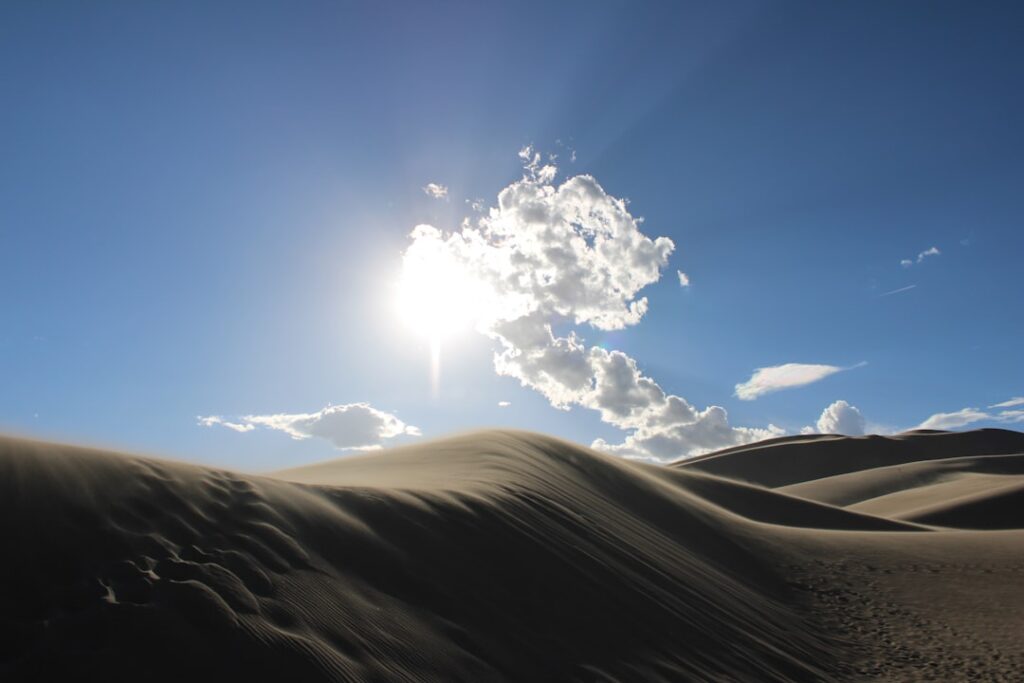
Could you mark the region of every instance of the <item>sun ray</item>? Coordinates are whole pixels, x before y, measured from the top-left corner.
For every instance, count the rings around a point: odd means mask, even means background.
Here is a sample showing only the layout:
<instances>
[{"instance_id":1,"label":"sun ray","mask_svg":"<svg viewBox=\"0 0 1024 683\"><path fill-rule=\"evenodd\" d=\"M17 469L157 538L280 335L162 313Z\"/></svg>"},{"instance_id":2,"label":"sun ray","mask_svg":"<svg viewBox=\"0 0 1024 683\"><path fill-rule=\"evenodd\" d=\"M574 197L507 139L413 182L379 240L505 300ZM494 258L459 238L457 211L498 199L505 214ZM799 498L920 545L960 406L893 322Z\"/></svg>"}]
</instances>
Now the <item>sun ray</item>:
<instances>
[{"instance_id":1,"label":"sun ray","mask_svg":"<svg viewBox=\"0 0 1024 683\"><path fill-rule=\"evenodd\" d=\"M441 341L440 336L435 334L430 341L431 369L431 394L434 399L438 399L440 395L441 359Z\"/></svg>"}]
</instances>

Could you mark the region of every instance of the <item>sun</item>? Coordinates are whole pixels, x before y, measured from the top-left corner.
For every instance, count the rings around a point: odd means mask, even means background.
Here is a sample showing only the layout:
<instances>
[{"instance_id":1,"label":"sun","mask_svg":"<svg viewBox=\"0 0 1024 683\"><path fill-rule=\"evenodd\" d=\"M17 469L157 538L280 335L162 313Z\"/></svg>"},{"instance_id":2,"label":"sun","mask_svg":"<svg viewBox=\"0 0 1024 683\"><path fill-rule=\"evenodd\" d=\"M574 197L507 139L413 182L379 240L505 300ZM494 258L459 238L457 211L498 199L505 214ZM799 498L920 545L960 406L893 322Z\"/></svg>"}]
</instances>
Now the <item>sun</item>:
<instances>
[{"instance_id":1,"label":"sun","mask_svg":"<svg viewBox=\"0 0 1024 683\"><path fill-rule=\"evenodd\" d=\"M437 231L428 232L424 230L405 253L397 291L397 308L399 317L412 331L436 345L471 326L473 316L471 303L476 289L464 266L451 253Z\"/></svg>"},{"instance_id":2,"label":"sun","mask_svg":"<svg viewBox=\"0 0 1024 683\"><path fill-rule=\"evenodd\" d=\"M470 276L465 267L451 252L438 231L421 225L414 233L416 239L404 255L401 275L398 283L396 300L398 316L406 326L430 343L432 393L436 398L439 394L442 342L471 327L474 316L474 302L479 293L479 284Z\"/></svg>"}]
</instances>

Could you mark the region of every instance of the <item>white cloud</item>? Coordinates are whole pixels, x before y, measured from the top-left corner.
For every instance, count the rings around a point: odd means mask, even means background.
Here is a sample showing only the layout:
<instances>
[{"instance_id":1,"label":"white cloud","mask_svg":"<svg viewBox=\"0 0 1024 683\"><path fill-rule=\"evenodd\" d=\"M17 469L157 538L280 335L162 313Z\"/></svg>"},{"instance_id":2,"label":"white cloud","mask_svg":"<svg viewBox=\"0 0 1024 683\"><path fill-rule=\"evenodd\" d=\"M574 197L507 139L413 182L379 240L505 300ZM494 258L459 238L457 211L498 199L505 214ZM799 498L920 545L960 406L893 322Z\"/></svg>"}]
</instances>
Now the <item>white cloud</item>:
<instances>
[{"instance_id":1,"label":"white cloud","mask_svg":"<svg viewBox=\"0 0 1024 683\"><path fill-rule=\"evenodd\" d=\"M948 430L986 421L1009 424L1024 423L1024 409L1011 409L1020 406L1024 406L1024 397L1014 397L1005 401L988 406L991 409L1000 408L1004 409L997 412L987 412L978 408L968 407L957 411L946 413L936 413L925 420L916 428L923 429L929 429Z\"/></svg>"},{"instance_id":2,"label":"white cloud","mask_svg":"<svg viewBox=\"0 0 1024 683\"><path fill-rule=\"evenodd\" d=\"M628 434L622 444L611 444L601 439L594 440L592 448L633 459L665 462L685 456L694 456L732 446L744 444L784 435L785 431L771 424L764 428L731 427L729 423L726 410L718 406L711 406L702 411L693 413L691 418L674 422L669 420Z\"/></svg>"},{"instance_id":3,"label":"white cloud","mask_svg":"<svg viewBox=\"0 0 1024 683\"><path fill-rule=\"evenodd\" d=\"M569 159L570 163L576 162L577 158L577 153L575 149L569 145L559 139L555 141L556 146L565 149L569 152ZM550 159L553 161L557 159L557 155L550 155Z\"/></svg>"},{"instance_id":4,"label":"white cloud","mask_svg":"<svg viewBox=\"0 0 1024 683\"><path fill-rule=\"evenodd\" d=\"M816 433L829 434L842 434L852 436L857 436L865 434L865 419L859 409L844 400L837 400L823 410L816 424ZM803 433L814 432L806 427Z\"/></svg>"},{"instance_id":5,"label":"white cloud","mask_svg":"<svg viewBox=\"0 0 1024 683\"><path fill-rule=\"evenodd\" d=\"M1024 405L1024 397L1015 397L1005 401L988 406L990 408L1009 408L1021 405Z\"/></svg>"},{"instance_id":6,"label":"white cloud","mask_svg":"<svg viewBox=\"0 0 1024 683\"><path fill-rule=\"evenodd\" d=\"M786 363L782 365L759 368L755 370L750 379L735 386L735 395L742 400L753 400L765 394L806 385L818 381L836 373L853 368L819 364ZM861 363L853 367L859 367L865 364Z\"/></svg>"},{"instance_id":7,"label":"white cloud","mask_svg":"<svg viewBox=\"0 0 1024 683\"><path fill-rule=\"evenodd\" d=\"M219 425L238 432L247 432L253 430L254 426L250 424L241 423L226 421L221 416L197 416L199 426L209 427Z\"/></svg>"},{"instance_id":8,"label":"white cloud","mask_svg":"<svg viewBox=\"0 0 1024 683\"><path fill-rule=\"evenodd\" d=\"M937 256L941 254L941 252L937 247L933 246L921 252L917 255L916 260L906 259L901 259L900 264L903 268L908 268L914 265L915 263L920 264L927 258L933 256Z\"/></svg>"},{"instance_id":9,"label":"white cloud","mask_svg":"<svg viewBox=\"0 0 1024 683\"><path fill-rule=\"evenodd\" d=\"M423 192L429 196L436 199L447 199L448 195L448 188L441 184L430 182L422 188Z\"/></svg>"},{"instance_id":10,"label":"white cloud","mask_svg":"<svg viewBox=\"0 0 1024 683\"><path fill-rule=\"evenodd\" d=\"M976 422L995 419L995 416L974 408L967 407L955 412L934 414L928 418L917 427L919 429L924 429L947 430L968 425Z\"/></svg>"},{"instance_id":11,"label":"white cloud","mask_svg":"<svg viewBox=\"0 0 1024 683\"><path fill-rule=\"evenodd\" d=\"M538 182L546 184L552 182L557 172L557 167L552 163L542 164L542 155L534 149L533 145L527 145L519 151L518 155L522 162L530 178ZM550 162L554 160L554 157L549 157ZM573 161L575 157L573 154Z\"/></svg>"},{"instance_id":12,"label":"white cloud","mask_svg":"<svg viewBox=\"0 0 1024 683\"><path fill-rule=\"evenodd\" d=\"M690 286L690 281L689 276L685 273L679 270L677 270L678 277L680 286L685 288Z\"/></svg>"},{"instance_id":13,"label":"white cloud","mask_svg":"<svg viewBox=\"0 0 1024 683\"><path fill-rule=\"evenodd\" d=\"M496 404L502 408L511 406L511 403L508 401L500 401Z\"/></svg>"},{"instance_id":14,"label":"white cloud","mask_svg":"<svg viewBox=\"0 0 1024 683\"><path fill-rule=\"evenodd\" d=\"M368 450L380 447L382 441L403 435L418 436L422 433L418 428L406 424L394 415L375 409L367 403L332 405L314 413L259 415L245 415L236 422L228 422L217 416L199 417L199 424L206 426L221 425L240 432L249 432L258 426L284 432L296 440L316 437L325 439L342 449Z\"/></svg>"},{"instance_id":15,"label":"white cloud","mask_svg":"<svg viewBox=\"0 0 1024 683\"><path fill-rule=\"evenodd\" d=\"M646 298L637 296L642 288L659 280L675 244L666 237L650 238L639 230L641 220L631 215L624 200L610 196L590 175L578 175L555 185L556 168L530 146L520 150L525 176L500 191L497 205L475 220L466 219L458 230L447 234L428 226L416 226L405 258L414 258L420 241L443 246L473 280L476 297L472 313L478 331L494 340L498 347L494 357L495 371L543 394L554 407L567 410L577 405L598 411L605 422L630 432L621 444L595 441L595 447L634 457L668 459L781 434L777 428L755 429L730 427L725 410L715 405L699 411L682 398L668 393L643 373L635 360L621 352L588 345L576 329L557 334L554 327L583 326L601 330L618 330L639 323L649 306Z\"/></svg>"}]
</instances>

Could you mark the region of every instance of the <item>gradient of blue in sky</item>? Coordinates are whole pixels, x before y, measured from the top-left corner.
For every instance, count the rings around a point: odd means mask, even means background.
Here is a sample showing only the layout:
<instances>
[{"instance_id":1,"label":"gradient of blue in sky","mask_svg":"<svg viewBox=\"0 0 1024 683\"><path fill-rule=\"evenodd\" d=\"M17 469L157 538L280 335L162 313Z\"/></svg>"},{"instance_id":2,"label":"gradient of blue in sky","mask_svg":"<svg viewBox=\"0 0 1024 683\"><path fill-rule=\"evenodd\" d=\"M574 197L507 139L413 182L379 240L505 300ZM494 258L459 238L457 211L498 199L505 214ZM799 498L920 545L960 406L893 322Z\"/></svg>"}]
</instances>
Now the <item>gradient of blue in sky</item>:
<instances>
[{"instance_id":1,"label":"gradient of blue in sky","mask_svg":"<svg viewBox=\"0 0 1024 683\"><path fill-rule=\"evenodd\" d=\"M985 407L1024 394L1021 256L1024 207L1024 12L1016 3L614 3L47 3L9 2L0 9L0 430L105 444L255 470L336 456L329 442L262 430L243 434L197 426L196 416L314 412L329 404L368 402L433 436L470 427L504 425L544 431L585 443L622 436L590 410L555 411L541 395L492 370L492 342L470 333L446 346L440 399L431 398L428 349L395 319L393 291L408 233L419 222L453 230L477 197L493 205L497 192L522 175L516 152L526 144L560 155L560 176L591 173L612 196L627 197L647 236L669 236L677 246L660 282L645 289L651 309L639 326L608 334L587 331L587 341L626 351L659 385L698 406L723 405L733 425L800 430L836 399L846 399L878 429L910 429L935 413ZM757 368L792 362L850 366L868 364L801 387L741 402L733 390ZM449 187L448 202L430 198L420 189L430 181ZM691 287L680 288L676 269L689 275ZM915 260L933 245L942 253Z\"/></svg>"}]
</instances>

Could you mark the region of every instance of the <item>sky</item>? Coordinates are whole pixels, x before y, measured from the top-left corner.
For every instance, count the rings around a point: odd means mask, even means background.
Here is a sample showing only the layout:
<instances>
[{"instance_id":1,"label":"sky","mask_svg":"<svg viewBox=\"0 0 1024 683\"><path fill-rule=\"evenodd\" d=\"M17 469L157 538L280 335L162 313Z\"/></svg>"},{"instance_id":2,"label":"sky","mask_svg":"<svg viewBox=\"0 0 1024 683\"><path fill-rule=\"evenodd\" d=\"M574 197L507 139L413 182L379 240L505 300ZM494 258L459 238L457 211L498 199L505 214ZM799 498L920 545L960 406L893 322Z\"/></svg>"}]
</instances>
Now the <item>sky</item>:
<instances>
[{"instance_id":1,"label":"sky","mask_svg":"<svg viewBox=\"0 0 1024 683\"><path fill-rule=\"evenodd\" d=\"M482 427L512 427L545 432L631 458L660 461L781 434L893 432L916 428L1019 427L1024 419L1023 301L1024 133L1024 10L1014 3L707 2L417 3L276 2L12 3L0 9L0 432L106 446L252 471L265 471Z\"/></svg>"}]
</instances>

